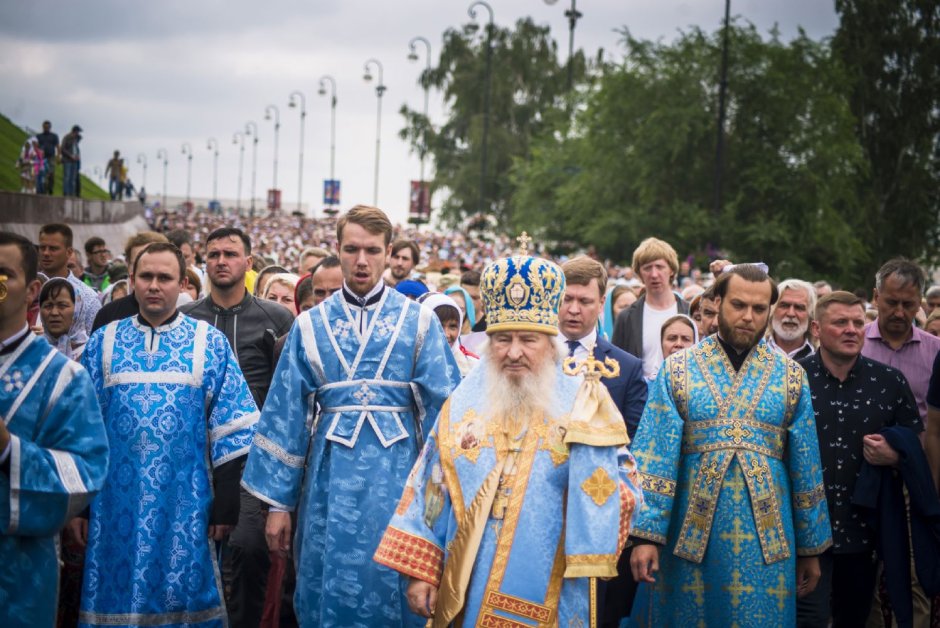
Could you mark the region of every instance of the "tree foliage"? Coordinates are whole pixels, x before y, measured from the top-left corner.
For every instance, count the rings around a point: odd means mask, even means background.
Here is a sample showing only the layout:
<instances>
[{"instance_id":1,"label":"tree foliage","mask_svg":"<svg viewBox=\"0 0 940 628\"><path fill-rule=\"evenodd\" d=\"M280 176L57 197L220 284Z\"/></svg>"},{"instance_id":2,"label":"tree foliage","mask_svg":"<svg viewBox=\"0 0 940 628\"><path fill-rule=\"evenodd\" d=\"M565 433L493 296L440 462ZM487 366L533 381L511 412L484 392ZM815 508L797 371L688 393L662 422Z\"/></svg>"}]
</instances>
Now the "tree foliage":
<instances>
[{"instance_id":1,"label":"tree foliage","mask_svg":"<svg viewBox=\"0 0 940 628\"><path fill-rule=\"evenodd\" d=\"M528 17L518 21L513 28L492 27L491 93L488 138L488 162L483 207L503 222L512 204L512 189L508 175L514 159L528 154L531 138L552 127L556 117L563 114L562 101L567 85L566 67L558 61L557 46L547 26L537 26ZM427 133L427 152L433 157L436 169L431 191L443 190L446 194L442 209L445 220L452 224L478 212L481 205L479 195L486 69L486 46L489 27L477 30L467 27L444 32L444 42L437 66L422 75L421 83L442 91L449 114L447 121L438 128L432 128L421 112L402 107L406 125L400 134L420 154L425 148L423 139ZM574 76L579 79L584 75L584 59L579 53L574 60Z\"/></svg>"},{"instance_id":2,"label":"tree foliage","mask_svg":"<svg viewBox=\"0 0 940 628\"><path fill-rule=\"evenodd\" d=\"M722 205L717 212L713 205L721 29L711 34L693 27L670 42L639 40L623 30L623 61L588 65L580 53L574 60L576 91L567 94L566 70L547 29L522 19L513 29L494 29L490 136L485 208L506 228L531 232L563 249L593 246L600 254L618 261L628 261L637 243L651 234L670 241L681 254L694 253L704 259L723 253L737 260L766 260L776 277L828 278L846 287L870 286L873 272L889 255L902 254L937 261L940 167L940 47L937 34L940 12L935 0L836 0L843 23L833 40L814 41L801 32L789 42L739 21L731 25ZM478 211L485 61L484 32L448 30L439 62L421 81L444 92L449 111L445 124L433 129L419 113L403 108L407 126L401 132L418 152L426 149L437 165L433 188L446 191L443 216L452 225Z\"/></svg>"},{"instance_id":3,"label":"tree foliage","mask_svg":"<svg viewBox=\"0 0 940 628\"><path fill-rule=\"evenodd\" d=\"M718 216L712 207L714 175L720 33L709 35L695 28L668 44L636 40L625 31L626 60L621 64L606 66L596 90L591 94L564 140L544 135L534 143L531 160L518 160L514 169L516 220L541 226L546 237L593 243L603 255L627 260L636 244L648 235L658 235L683 252L715 253L718 245L735 259L764 260L772 265L775 275L829 276L849 280L838 257L858 255L863 247L855 229L856 178L865 165L854 135L840 66L832 61L827 47L802 35L785 44L774 33L766 40L750 26L732 26L723 204Z\"/></svg>"},{"instance_id":4,"label":"tree foliage","mask_svg":"<svg viewBox=\"0 0 940 628\"><path fill-rule=\"evenodd\" d=\"M861 211L866 218L861 226L864 240L869 244L867 266L875 266L879 261L895 255L904 255L932 263L940 261L940 116L940 6L936 0L836 0L836 9L840 16L840 26L833 42L834 55L844 64L849 80L849 99L856 123L856 132L870 167L857 182Z\"/></svg>"}]
</instances>

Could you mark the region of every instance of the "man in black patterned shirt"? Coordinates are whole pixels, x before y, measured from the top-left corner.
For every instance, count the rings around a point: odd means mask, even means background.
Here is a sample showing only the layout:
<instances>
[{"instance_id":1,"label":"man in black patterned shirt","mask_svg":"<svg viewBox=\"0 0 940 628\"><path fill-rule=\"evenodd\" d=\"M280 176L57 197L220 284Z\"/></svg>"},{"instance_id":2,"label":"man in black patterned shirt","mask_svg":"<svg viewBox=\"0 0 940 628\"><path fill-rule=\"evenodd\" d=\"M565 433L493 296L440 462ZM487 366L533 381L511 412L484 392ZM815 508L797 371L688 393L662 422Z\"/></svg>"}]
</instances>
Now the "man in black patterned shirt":
<instances>
[{"instance_id":1,"label":"man in black patterned shirt","mask_svg":"<svg viewBox=\"0 0 940 628\"><path fill-rule=\"evenodd\" d=\"M821 579L815 591L798 601L798 626L827 626L831 612L834 628L865 625L877 573L874 532L851 502L857 477L863 460L874 465L895 465L899 456L878 432L886 426L900 425L919 433L923 428L914 398L906 379L900 371L862 356L865 320L862 300L851 293L838 291L820 298L811 330L819 342L819 352L800 361L806 371L812 395L824 479L833 535L833 547L820 557Z\"/></svg>"}]
</instances>

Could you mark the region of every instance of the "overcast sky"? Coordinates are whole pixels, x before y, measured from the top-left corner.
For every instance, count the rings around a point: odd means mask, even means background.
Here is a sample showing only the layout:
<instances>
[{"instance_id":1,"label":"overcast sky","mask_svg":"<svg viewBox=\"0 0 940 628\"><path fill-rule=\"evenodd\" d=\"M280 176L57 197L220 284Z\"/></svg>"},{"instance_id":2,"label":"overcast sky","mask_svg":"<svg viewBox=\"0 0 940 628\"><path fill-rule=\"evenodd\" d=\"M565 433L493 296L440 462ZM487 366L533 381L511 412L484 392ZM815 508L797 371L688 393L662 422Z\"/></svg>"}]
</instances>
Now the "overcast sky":
<instances>
[{"instance_id":1,"label":"overcast sky","mask_svg":"<svg viewBox=\"0 0 940 628\"><path fill-rule=\"evenodd\" d=\"M386 91L383 97L379 202L397 221L406 217L409 179L418 179L419 161L396 135L403 124L398 110L403 102L420 109L423 96L416 80L425 61L408 62L408 40L419 34L430 40L435 62L444 30L468 22L469 0L332 1L160 0L156 2L15 0L0 5L0 111L19 125L37 129L45 118L62 137L75 122L84 128L82 172L91 175L95 164L103 170L112 151L118 148L127 159L132 180L139 186L144 176L136 156L146 154L148 165L146 186L150 195L161 193L163 172L155 154L162 147L168 152L168 194L186 195L186 158L181 152L184 141L192 146L192 197L209 198L212 192L212 155L207 139L214 136L220 145L218 185L221 199L236 198L239 152L232 135L253 120L259 127L257 197L273 182L273 122L263 120L266 105L277 105L281 118L278 178L285 208L294 209L298 200L299 109L287 107L290 93L297 89L305 95L307 109L303 177L303 203L320 212L323 180L329 173L329 97L318 97L318 79L328 73L338 83L336 175L342 182L342 207L372 202L377 104L374 87L363 80L363 63L372 56L383 62ZM576 6L584 15L576 26L575 45L594 55L602 47L610 60L623 55L616 30L626 25L636 37L671 40L682 29L694 24L710 31L720 26L724 8L722 0L580 0ZM732 14L766 32L776 24L787 40L801 27L813 38L829 37L838 25L832 0L732 0ZM544 0L490 0L498 26L509 26L525 15L551 27L562 55L567 53L567 0L548 5ZM251 185L251 140L246 141L242 198L246 207ZM443 119L443 102L431 92L431 120Z\"/></svg>"}]
</instances>

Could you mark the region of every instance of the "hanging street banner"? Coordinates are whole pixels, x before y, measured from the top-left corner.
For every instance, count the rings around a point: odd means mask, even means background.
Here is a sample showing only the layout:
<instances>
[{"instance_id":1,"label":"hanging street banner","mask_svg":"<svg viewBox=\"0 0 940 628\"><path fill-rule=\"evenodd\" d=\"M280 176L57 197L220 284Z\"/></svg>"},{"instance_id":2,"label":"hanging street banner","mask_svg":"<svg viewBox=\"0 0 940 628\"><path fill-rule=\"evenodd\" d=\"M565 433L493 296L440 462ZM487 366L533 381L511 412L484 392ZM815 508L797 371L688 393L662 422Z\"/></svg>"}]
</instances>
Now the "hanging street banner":
<instances>
[{"instance_id":1,"label":"hanging street banner","mask_svg":"<svg viewBox=\"0 0 940 628\"><path fill-rule=\"evenodd\" d=\"M324 181L323 202L325 206L330 207L340 204L340 181L335 179L328 179Z\"/></svg>"},{"instance_id":2,"label":"hanging street banner","mask_svg":"<svg viewBox=\"0 0 940 628\"><path fill-rule=\"evenodd\" d=\"M428 181L418 181L412 180L410 183L410 202L408 223L421 224L429 222L430 218L430 185Z\"/></svg>"}]
</instances>

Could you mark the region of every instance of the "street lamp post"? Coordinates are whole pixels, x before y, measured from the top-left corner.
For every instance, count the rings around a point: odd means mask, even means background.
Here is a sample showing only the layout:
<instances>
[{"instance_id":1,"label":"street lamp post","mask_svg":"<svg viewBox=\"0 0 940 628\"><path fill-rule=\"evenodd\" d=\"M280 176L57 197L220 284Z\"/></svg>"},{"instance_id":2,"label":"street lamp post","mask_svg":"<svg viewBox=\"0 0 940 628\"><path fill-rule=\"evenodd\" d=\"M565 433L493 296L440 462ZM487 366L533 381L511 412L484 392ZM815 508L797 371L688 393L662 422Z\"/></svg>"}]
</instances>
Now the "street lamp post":
<instances>
[{"instance_id":1,"label":"street lamp post","mask_svg":"<svg viewBox=\"0 0 940 628\"><path fill-rule=\"evenodd\" d=\"M424 201L425 201L424 189L425 167L426 156L428 149L428 140L427 131L430 124L429 119L429 88L428 79L431 69L431 44L424 36L415 36L409 43L410 52L408 56L409 60L414 61L418 61L418 56L416 50L416 43L419 42L423 43L426 49L426 69L422 81L424 92L424 111L423 109L425 127L422 142L420 157L419 196L419 215L423 217L425 213Z\"/></svg>"},{"instance_id":2,"label":"street lamp post","mask_svg":"<svg viewBox=\"0 0 940 628\"><path fill-rule=\"evenodd\" d=\"M365 72L364 78L367 82L371 81L373 77L370 71L370 65L375 65L378 70L378 84L376 85L377 103L377 121L376 142L375 163L374 186L373 205L377 207L378 203L379 171L380 155L381 119L381 109L382 97L386 89L383 80L383 67L380 61L374 58L370 58L364 65Z\"/></svg>"},{"instance_id":3,"label":"street lamp post","mask_svg":"<svg viewBox=\"0 0 940 628\"><path fill-rule=\"evenodd\" d=\"M146 154L140 153L137 157L137 163L142 164L143 172L143 176L141 188L142 190L146 190L147 168L147 161Z\"/></svg>"},{"instance_id":4,"label":"street lamp post","mask_svg":"<svg viewBox=\"0 0 940 628\"><path fill-rule=\"evenodd\" d=\"M265 109L265 120L272 120L272 112L273 110L274 130L274 149L273 172L273 182L272 189L277 190L278 151L278 141L280 124L279 111L275 105L268 105Z\"/></svg>"},{"instance_id":5,"label":"street lamp post","mask_svg":"<svg viewBox=\"0 0 940 628\"><path fill-rule=\"evenodd\" d=\"M717 135L714 192L714 212L716 221L720 217L722 201L722 186L724 142L724 130L726 111L726 99L730 18L730 0L726 0L725 7L725 16L723 32L721 71L719 90L719 106ZM717 238L717 230L715 233Z\"/></svg>"},{"instance_id":6,"label":"street lamp post","mask_svg":"<svg viewBox=\"0 0 940 628\"><path fill-rule=\"evenodd\" d=\"M319 87L318 94L322 96L327 94L325 83L329 81L331 88L331 123L330 146L330 173L329 178L331 182L334 181L335 173L335 151L336 145L335 141L336 121L336 107L337 103L336 90L336 83L332 76L324 75L319 80ZM332 210L332 201L330 205Z\"/></svg>"},{"instance_id":7,"label":"street lamp post","mask_svg":"<svg viewBox=\"0 0 940 628\"><path fill-rule=\"evenodd\" d=\"M218 142L215 138L209 138L207 142L207 150L214 150L213 155L213 182L212 201L218 201L217 188L217 171L219 151Z\"/></svg>"},{"instance_id":8,"label":"street lamp post","mask_svg":"<svg viewBox=\"0 0 940 628\"><path fill-rule=\"evenodd\" d=\"M472 20L476 18L476 7L481 6L486 9L489 15L489 21L487 26L485 79L484 90L484 117L482 135L482 143L481 168L479 190L479 214L485 214L486 203L485 198L487 163L487 153L488 131L490 112L491 71L492 61L492 38L494 27L494 13L492 7L483 0L477 0L468 8L468 13Z\"/></svg>"},{"instance_id":9,"label":"street lamp post","mask_svg":"<svg viewBox=\"0 0 940 628\"><path fill-rule=\"evenodd\" d=\"M241 193L242 187L245 144L244 142L245 136L242 132L234 132L232 140L233 144L240 144L239 165L237 184L237 192L236 211L240 216L241 202Z\"/></svg>"},{"instance_id":10,"label":"street lamp post","mask_svg":"<svg viewBox=\"0 0 940 628\"><path fill-rule=\"evenodd\" d=\"M166 149L159 148L156 155L158 160L163 159L163 178L162 201L162 207L163 211L167 211L167 176L168 158Z\"/></svg>"},{"instance_id":11,"label":"street lamp post","mask_svg":"<svg viewBox=\"0 0 940 628\"><path fill-rule=\"evenodd\" d=\"M298 192L297 211L302 212L302 196L303 174L304 134L305 119L306 115L305 101L305 97L303 93L299 91L293 91L290 95L288 106L292 108L296 106L295 96L299 99L300 105L300 143L299 154L298 177Z\"/></svg>"},{"instance_id":12,"label":"street lamp post","mask_svg":"<svg viewBox=\"0 0 940 628\"><path fill-rule=\"evenodd\" d=\"M192 153L192 148L188 142L183 142L181 151L185 156L186 154L188 163L187 166L187 175L186 198L187 210L189 209L191 202L191 170L193 154Z\"/></svg>"},{"instance_id":13,"label":"street lamp post","mask_svg":"<svg viewBox=\"0 0 940 628\"><path fill-rule=\"evenodd\" d=\"M571 5L570 9L565 11L565 15L569 21L569 42L568 65L567 73L568 89L570 91L573 85L573 65L572 67L574 33L577 21L583 14L578 11L576 7L576 0L571 0ZM551 5L556 4L557 0L544 0L546 4Z\"/></svg>"},{"instance_id":14,"label":"street lamp post","mask_svg":"<svg viewBox=\"0 0 940 628\"><path fill-rule=\"evenodd\" d=\"M247 121L245 128L245 134L252 136L252 178L251 189L250 214L253 218L255 211L256 181L257 160L258 130L256 123L252 121Z\"/></svg>"}]
</instances>

